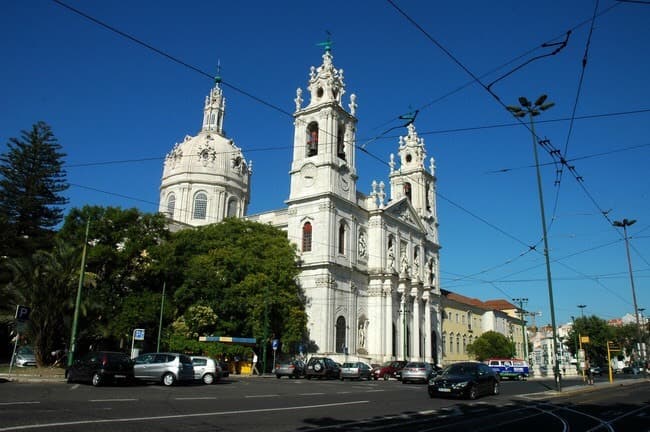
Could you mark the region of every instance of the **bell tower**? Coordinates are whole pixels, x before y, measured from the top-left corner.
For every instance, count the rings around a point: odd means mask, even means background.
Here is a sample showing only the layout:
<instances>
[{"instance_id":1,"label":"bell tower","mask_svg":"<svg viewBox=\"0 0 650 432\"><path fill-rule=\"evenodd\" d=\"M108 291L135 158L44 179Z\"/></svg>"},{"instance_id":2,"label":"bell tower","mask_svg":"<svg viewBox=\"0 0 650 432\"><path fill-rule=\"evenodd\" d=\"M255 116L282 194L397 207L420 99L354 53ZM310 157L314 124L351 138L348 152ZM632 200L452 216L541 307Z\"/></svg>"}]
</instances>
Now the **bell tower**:
<instances>
[{"instance_id":1,"label":"bell tower","mask_svg":"<svg viewBox=\"0 0 650 432\"><path fill-rule=\"evenodd\" d=\"M400 136L398 152L399 166L397 170L394 155L390 154L390 169L391 199L398 200L405 196L422 219L436 222L435 183L435 167L433 158L430 159L429 171L425 168L426 160L426 150L424 144L424 139L418 136L414 124L410 123L407 127L407 136Z\"/></svg>"},{"instance_id":2,"label":"bell tower","mask_svg":"<svg viewBox=\"0 0 650 432\"><path fill-rule=\"evenodd\" d=\"M325 51L322 56L323 62L318 68L311 66L307 88L307 104L303 107L303 92L301 88L297 89L295 101L293 159L290 173L291 181L289 203L310 196L326 194L333 194L349 201L355 201L357 175L355 165L356 98L353 93L348 104L349 112L343 107L342 100L345 90L343 70L334 68L330 42L324 42Z\"/></svg>"}]
</instances>

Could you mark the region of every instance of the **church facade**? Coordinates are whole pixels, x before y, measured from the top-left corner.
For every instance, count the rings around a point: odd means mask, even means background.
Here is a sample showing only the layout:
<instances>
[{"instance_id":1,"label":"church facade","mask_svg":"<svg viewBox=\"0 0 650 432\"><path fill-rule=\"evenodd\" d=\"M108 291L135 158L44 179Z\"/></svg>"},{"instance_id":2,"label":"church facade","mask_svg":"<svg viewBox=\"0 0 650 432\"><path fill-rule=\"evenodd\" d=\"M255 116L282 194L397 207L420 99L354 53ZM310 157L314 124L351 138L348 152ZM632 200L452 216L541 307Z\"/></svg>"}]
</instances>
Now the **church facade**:
<instances>
[{"instance_id":1,"label":"church facade","mask_svg":"<svg viewBox=\"0 0 650 432\"><path fill-rule=\"evenodd\" d=\"M289 173L290 193L285 208L253 215L245 214L250 198L251 162L245 162L242 150L223 134L225 101L218 81L206 99L202 129L196 137L188 136L166 156L160 191L160 210L177 223L187 226L199 226L233 216L270 224L284 230L298 249L300 268L299 282L307 298L308 330L320 353L341 362L351 357L373 363L401 359L442 363L438 225L436 210L436 177L433 157L427 161L424 143L411 122L397 144L397 156L391 154L387 164L388 182L372 180L367 195L357 191L356 144L356 95L350 94L346 109L343 98L346 93L343 71L334 67L331 51L327 45L320 66L311 68L305 93L298 87L295 98L293 156Z\"/></svg>"}]
</instances>

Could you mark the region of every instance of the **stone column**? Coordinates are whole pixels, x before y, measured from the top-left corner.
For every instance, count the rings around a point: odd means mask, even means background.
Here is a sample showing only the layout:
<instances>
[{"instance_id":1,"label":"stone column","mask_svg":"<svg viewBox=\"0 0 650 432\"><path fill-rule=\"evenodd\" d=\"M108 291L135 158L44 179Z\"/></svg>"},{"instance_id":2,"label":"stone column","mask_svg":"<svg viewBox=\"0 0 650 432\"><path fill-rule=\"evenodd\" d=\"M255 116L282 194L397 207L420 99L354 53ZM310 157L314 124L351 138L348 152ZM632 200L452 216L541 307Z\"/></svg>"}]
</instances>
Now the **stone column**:
<instances>
[{"instance_id":1,"label":"stone column","mask_svg":"<svg viewBox=\"0 0 650 432\"><path fill-rule=\"evenodd\" d=\"M434 349L432 346L432 339L431 334L434 329L432 328L431 315L430 295L429 291L425 289L423 296L424 303L425 325L425 333L424 344L425 362L433 362L433 355L432 350Z\"/></svg>"},{"instance_id":2,"label":"stone column","mask_svg":"<svg viewBox=\"0 0 650 432\"><path fill-rule=\"evenodd\" d=\"M412 357L416 358L417 360L421 360L420 353L420 314L419 301L418 290L417 286L413 286L411 290L410 296L412 300L411 329L411 351Z\"/></svg>"}]
</instances>

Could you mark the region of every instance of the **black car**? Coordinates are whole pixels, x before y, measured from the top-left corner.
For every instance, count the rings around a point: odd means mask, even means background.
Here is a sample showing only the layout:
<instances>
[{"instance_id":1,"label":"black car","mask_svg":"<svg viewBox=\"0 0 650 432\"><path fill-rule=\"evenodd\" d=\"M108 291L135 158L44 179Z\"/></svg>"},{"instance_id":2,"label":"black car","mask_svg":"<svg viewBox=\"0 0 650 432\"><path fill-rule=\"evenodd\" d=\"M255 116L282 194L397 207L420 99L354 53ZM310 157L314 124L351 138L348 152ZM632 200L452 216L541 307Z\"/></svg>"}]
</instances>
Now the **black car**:
<instances>
[{"instance_id":1,"label":"black car","mask_svg":"<svg viewBox=\"0 0 650 432\"><path fill-rule=\"evenodd\" d=\"M429 396L432 398L437 396L446 395L465 397L472 400L482 395L498 395L500 390L500 383L499 376L489 367L483 363L465 362L453 364L445 368L436 376L429 380L428 389Z\"/></svg>"},{"instance_id":2,"label":"black car","mask_svg":"<svg viewBox=\"0 0 650 432\"><path fill-rule=\"evenodd\" d=\"M340 368L338 364L328 357L311 357L305 369L305 378L310 379L314 377L318 378L335 379L339 379L340 373Z\"/></svg>"},{"instance_id":3,"label":"black car","mask_svg":"<svg viewBox=\"0 0 650 432\"><path fill-rule=\"evenodd\" d=\"M120 352L97 351L88 353L79 359L75 360L71 366L67 369L65 374L68 384L77 381L90 383L94 386L99 386L108 383L122 382L126 383L130 383L134 381L134 364L128 355Z\"/></svg>"},{"instance_id":4,"label":"black car","mask_svg":"<svg viewBox=\"0 0 650 432\"><path fill-rule=\"evenodd\" d=\"M599 366L591 366L590 369L591 374L595 376L595 375L602 376L605 371L604 369Z\"/></svg>"}]
</instances>

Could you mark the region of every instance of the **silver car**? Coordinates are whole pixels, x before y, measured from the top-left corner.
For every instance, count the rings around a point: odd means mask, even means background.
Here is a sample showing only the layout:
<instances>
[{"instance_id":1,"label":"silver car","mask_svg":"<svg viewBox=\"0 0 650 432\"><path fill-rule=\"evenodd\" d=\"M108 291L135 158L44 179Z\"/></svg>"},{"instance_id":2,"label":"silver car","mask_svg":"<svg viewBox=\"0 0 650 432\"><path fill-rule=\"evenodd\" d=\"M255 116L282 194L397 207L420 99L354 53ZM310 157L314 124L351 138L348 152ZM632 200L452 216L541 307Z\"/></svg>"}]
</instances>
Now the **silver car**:
<instances>
[{"instance_id":1,"label":"silver car","mask_svg":"<svg viewBox=\"0 0 650 432\"><path fill-rule=\"evenodd\" d=\"M36 367L37 364L34 352L32 346L27 345L17 348L14 359L14 365L18 367L25 367L32 366Z\"/></svg>"},{"instance_id":2,"label":"silver car","mask_svg":"<svg viewBox=\"0 0 650 432\"><path fill-rule=\"evenodd\" d=\"M433 367L430 363L424 362L409 362L403 367L401 374L401 379L403 384L410 382L418 382L427 383L429 379L434 373Z\"/></svg>"},{"instance_id":3,"label":"silver car","mask_svg":"<svg viewBox=\"0 0 650 432\"><path fill-rule=\"evenodd\" d=\"M147 353L139 356L135 359L134 372L135 378L144 381L149 381L160 382L166 386L170 386L178 382L191 382L194 378L194 369L191 358L187 355L175 353Z\"/></svg>"},{"instance_id":4,"label":"silver car","mask_svg":"<svg viewBox=\"0 0 650 432\"><path fill-rule=\"evenodd\" d=\"M202 356L191 356L191 358L194 370L194 379L202 381L204 384L209 385L219 380L221 376L221 368L214 359Z\"/></svg>"}]
</instances>

